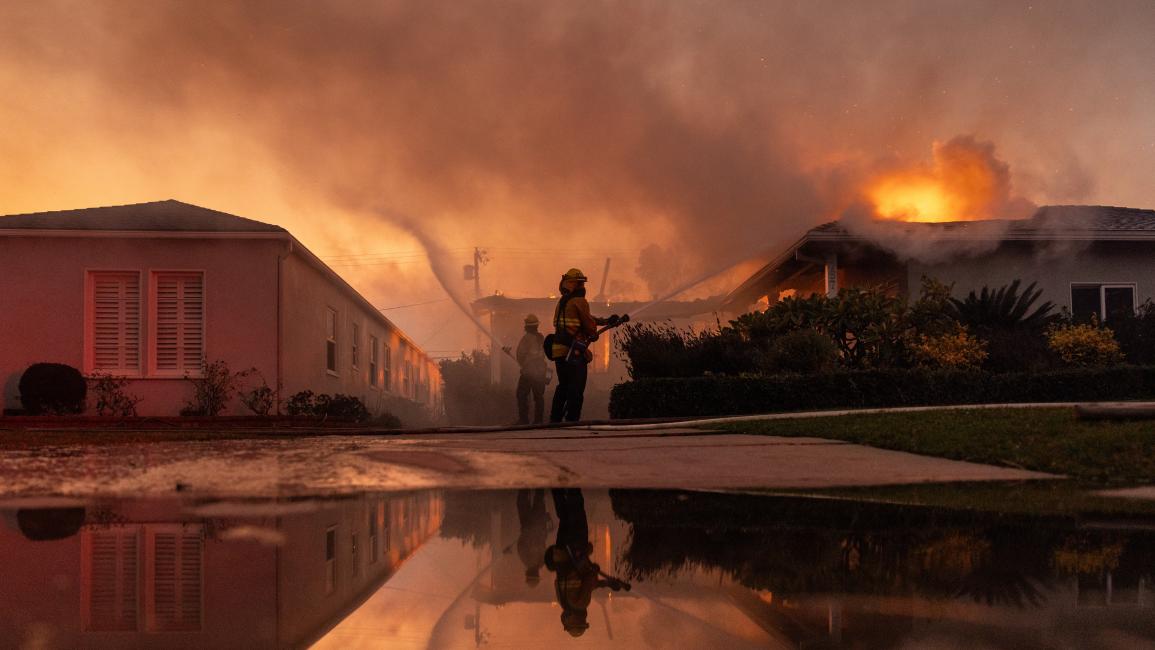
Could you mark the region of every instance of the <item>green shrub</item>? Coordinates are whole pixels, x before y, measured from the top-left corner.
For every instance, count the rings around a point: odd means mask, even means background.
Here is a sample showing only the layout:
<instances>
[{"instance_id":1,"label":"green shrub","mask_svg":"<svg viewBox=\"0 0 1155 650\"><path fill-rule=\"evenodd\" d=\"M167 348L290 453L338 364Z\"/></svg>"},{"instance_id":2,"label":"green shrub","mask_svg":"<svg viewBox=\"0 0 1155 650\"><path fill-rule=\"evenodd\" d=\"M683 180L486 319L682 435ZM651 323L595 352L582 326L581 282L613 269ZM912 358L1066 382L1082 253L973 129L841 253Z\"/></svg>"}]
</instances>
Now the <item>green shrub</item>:
<instances>
[{"instance_id":1,"label":"green shrub","mask_svg":"<svg viewBox=\"0 0 1155 650\"><path fill-rule=\"evenodd\" d=\"M77 369L64 364L54 363L35 363L27 368L19 380L18 387L21 403L27 415L51 415L78 414L84 412L87 387L85 379Z\"/></svg>"},{"instance_id":2,"label":"green shrub","mask_svg":"<svg viewBox=\"0 0 1155 650\"><path fill-rule=\"evenodd\" d=\"M965 329L956 322L954 330L931 336L923 335L912 346L912 353L919 365L933 368L976 369L980 367L988 355L986 349L987 343L969 335Z\"/></svg>"},{"instance_id":3,"label":"green shrub","mask_svg":"<svg viewBox=\"0 0 1155 650\"><path fill-rule=\"evenodd\" d=\"M256 415L267 416L277 403L277 392L269 386L261 373L254 368L250 374L255 375L256 382L243 390L238 390L238 397L242 404Z\"/></svg>"},{"instance_id":4,"label":"green shrub","mask_svg":"<svg viewBox=\"0 0 1155 650\"><path fill-rule=\"evenodd\" d=\"M446 416L450 424L461 425L487 425L508 424L516 419L516 399L512 388L492 384L490 380L491 373L490 356L483 351L475 350L456 359L446 359L439 362L444 386L444 400Z\"/></svg>"},{"instance_id":5,"label":"green shrub","mask_svg":"<svg viewBox=\"0 0 1155 650\"><path fill-rule=\"evenodd\" d=\"M667 323L637 323L624 326L615 338L618 351L625 361L629 375L633 378L667 376L696 376L706 374L737 374L755 372L764 353L765 341L744 339L738 332L730 328L722 328L712 331L697 331L679 328Z\"/></svg>"},{"instance_id":6,"label":"green shrub","mask_svg":"<svg viewBox=\"0 0 1155 650\"><path fill-rule=\"evenodd\" d=\"M812 329L801 329L778 337L773 342L768 356L769 366L772 370L806 374L810 374L832 370L837 362L839 351L830 338Z\"/></svg>"},{"instance_id":7,"label":"green shrub","mask_svg":"<svg viewBox=\"0 0 1155 650\"><path fill-rule=\"evenodd\" d=\"M341 394L316 394L310 390L305 390L292 395L286 402L286 413L291 416L348 418L360 422L370 420L370 415L364 403L357 397Z\"/></svg>"},{"instance_id":8,"label":"green shrub","mask_svg":"<svg viewBox=\"0 0 1155 650\"><path fill-rule=\"evenodd\" d=\"M1129 363L1145 365L1150 364L1155 364L1155 304L1148 300L1134 313L1113 314L1107 324L1114 333L1114 338L1118 341L1121 352Z\"/></svg>"},{"instance_id":9,"label":"green shrub","mask_svg":"<svg viewBox=\"0 0 1155 650\"><path fill-rule=\"evenodd\" d=\"M656 378L635 380L615 386L611 394L610 411L612 418L635 418L726 415L841 408L890 407L952 404L1122 400L1155 398L1155 366L1121 366L1105 368L1071 368L1044 372L998 373L970 370L891 369L887 370L846 371L805 376Z\"/></svg>"},{"instance_id":10,"label":"green shrub","mask_svg":"<svg viewBox=\"0 0 1155 650\"><path fill-rule=\"evenodd\" d=\"M224 360L209 361L205 359L202 365L202 373L196 377L186 374L185 379L193 385L194 392L192 398L180 412L181 416L204 416L215 417L227 408L229 402L244 379L257 370L253 368L233 373Z\"/></svg>"},{"instance_id":11,"label":"green shrub","mask_svg":"<svg viewBox=\"0 0 1155 650\"><path fill-rule=\"evenodd\" d=\"M1069 366L1099 367L1120 363L1123 359L1118 342L1114 339L1112 331L1094 323L1070 324L1053 327L1046 332L1048 347L1054 352Z\"/></svg>"},{"instance_id":12,"label":"green shrub","mask_svg":"<svg viewBox=\"0 0 1155 650\"><path fill-rule=\"evenodd\" d=\"M142 399L126 390L130 381L125 377L120 377L102 373L95 373L88 379L92 384L92 391L96 398L95 410L99 416L132 417L137 415L136 406Z\"/></svg>"}]
</instances>

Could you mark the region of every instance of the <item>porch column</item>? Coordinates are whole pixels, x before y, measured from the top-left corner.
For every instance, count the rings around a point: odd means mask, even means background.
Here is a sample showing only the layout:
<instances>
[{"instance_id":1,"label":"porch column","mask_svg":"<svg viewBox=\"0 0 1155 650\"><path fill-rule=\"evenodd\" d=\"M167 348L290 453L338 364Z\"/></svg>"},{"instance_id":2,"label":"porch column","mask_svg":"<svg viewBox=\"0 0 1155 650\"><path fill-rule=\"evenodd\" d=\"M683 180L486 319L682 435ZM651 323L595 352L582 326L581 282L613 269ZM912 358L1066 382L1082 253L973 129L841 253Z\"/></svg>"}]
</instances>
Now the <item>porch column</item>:
<instances>
[{"instance_id":1,"label":"porch column","mask_svg":"<svg viewBox=\"0 0 1155 650\"><path fill-rule=\"evenodd\" d=\"M837 273L838 268L837 261L837 253L828 253L825 258L825 267L824 271L826 295L829 298L836 297L839 291Z\"/></svg>"}]
</instances>

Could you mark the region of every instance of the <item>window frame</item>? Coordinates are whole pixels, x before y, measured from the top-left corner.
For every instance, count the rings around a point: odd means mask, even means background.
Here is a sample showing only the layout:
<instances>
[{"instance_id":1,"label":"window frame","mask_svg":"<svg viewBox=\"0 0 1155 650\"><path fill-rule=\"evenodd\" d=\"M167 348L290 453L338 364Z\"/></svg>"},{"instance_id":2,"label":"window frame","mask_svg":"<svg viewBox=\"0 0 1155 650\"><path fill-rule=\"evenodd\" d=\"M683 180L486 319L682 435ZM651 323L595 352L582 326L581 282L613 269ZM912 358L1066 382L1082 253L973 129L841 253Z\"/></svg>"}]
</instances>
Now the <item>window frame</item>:
<instances>
[{"instance_id":1,"label":"window frame","mask_svg":"<svg viewBox=\"0 0 1155 650\"><path fill-rule=\"evenodd\" d=\"M367 345L369 352L368 364L369 382L370 387L375 389L379 387L379 379L378 375L380 370L379 356L378 339L374 334L369 334Z\"/></svg>"},{"instance_id":2,"label":"window frame","mask_svg":"<svg viewBox=\"0 0 1155 650\"><path fill-rule=\"evenodd\" d=\"M164 379L182 379L186 377L203 378L203 362L207 359L208 299L207 295L208 275L206 269L149 269L148 304L147 320L148 346L146 357L147 376L151 378ZM161 370L157 368L159 324L158 303L159 277L166 274L199 275L201 283L201 331L200 335L201 365L193 369L181 368L174 370ZM178 348L178 358L183 355Z\"/></svg>"},{"instance_id":3,"label":"window frame","mask_svg":"<svg viewBox=\"0 0 1155 650\"><path fill-rule=\"evenodd\" d=\"M388 339L383 340L383 361L382 368L383 372L382 389L388 392L393 392L391 381L392 381L392 348Z\"/></svg>"},{"instance_id":4,"label":"window frame","mask_svg":"<svg viewBox=\"0 0 1155 650\"><path fill-rule=\"evenodd\" d=\"M326 329L325 336L325 370L328 375L333 376L338 376L339 360L339 311L335 308L331 306L326 306L326 314L328 321L325 325Z\"/></svg>"},{"instance_id":5,"label":"window frame","mask_svg":"<svg viewBox=\"0 0 1155 650\"><path fill-rule=\"evenodd\" d=\"M146 376L148 352L148 320L144 271L139 269L85 268L84 274L83 355L83 370L86 377L98 373L104 373L131 378L141 378ZM124 368L116 369L96 368L96 344L95 327L96 323L95 306L96 301L95 288L96 277L103 274L135 275L137 284L137 313L138 317L137 328L137 366L135 370Z\"/></svg>"},{"instance_id":6,"label":"window frame","mask_svg":"<svg viewBox=\"0 0 1155 650\"><path fill-rule=\"evenodd\" d=\"M360 348L359 340L360 336L360 326L358 322L351 320L350 325L351 349L351 368L358 371L360 364L359 356Z\"/></svg>"},{"instance_id":7,"label":"window frame","mask_svg":"<svg viewBox=\"0 0 1155 650\"><path fill-rule=\"evenodd\" d=\"M325 595L333 595L337 590L337 586L339 575L337 558L339 554L338 545L337 525L333 525L326 528L323 544L324 548L325 590Z\"/></svg>"},{"instance_id":8,"label":"window frame","mask_svg":"<svg viewBox=\"0 0 1155 650\"><path fill-rule=\"evenodd\" d=\"M1100 323L1105 322L1107 317L1106 308L1106 289L1131 289L1132 301L1132 313L1136 313L1138 306L1138 293L1137 282L1070 282L1068 294L1072 316L1077 316L1073 313L1074 303L1074 297L1073 293L1076 288L1086 288L1097 287L1099 294L1099 304L1097 316Z\"/></svg>"}]
</instances>

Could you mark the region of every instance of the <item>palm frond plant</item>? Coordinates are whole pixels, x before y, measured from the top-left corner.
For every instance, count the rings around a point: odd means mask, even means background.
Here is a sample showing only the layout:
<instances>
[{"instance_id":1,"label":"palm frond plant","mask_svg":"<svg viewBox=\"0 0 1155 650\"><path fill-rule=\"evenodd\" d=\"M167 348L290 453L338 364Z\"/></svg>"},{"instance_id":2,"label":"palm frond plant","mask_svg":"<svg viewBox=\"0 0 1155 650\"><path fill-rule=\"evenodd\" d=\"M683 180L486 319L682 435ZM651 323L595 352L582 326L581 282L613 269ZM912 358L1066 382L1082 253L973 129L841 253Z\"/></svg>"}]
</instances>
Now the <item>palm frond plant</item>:
<instances>
[{"instance_id":1,"label":"palm frond plant","mask_svg":"<svg viewBox=\"0 0 1155 650\"><path fill-rule=\"evenodd\" d=\"M954 316L959 322L975 331L987 331L997 329L1023 329L1041 333L1059 318L1051 301L1034 306L1043 291L1033 282L1020 292L1021 280L1016 280L995 290L985 286L977 294L973 290L963 299L951 298L950 303Z\"/></svg>"}]
</instances>

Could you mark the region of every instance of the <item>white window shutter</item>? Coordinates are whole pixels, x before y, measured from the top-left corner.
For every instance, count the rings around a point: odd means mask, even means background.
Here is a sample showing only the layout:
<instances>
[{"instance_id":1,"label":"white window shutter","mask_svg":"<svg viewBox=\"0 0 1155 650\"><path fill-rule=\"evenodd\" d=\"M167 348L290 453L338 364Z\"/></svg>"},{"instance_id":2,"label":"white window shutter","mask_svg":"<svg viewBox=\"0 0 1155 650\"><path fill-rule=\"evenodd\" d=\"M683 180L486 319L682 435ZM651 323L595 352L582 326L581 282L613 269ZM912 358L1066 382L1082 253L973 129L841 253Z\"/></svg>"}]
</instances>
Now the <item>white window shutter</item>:
<instances>
[{"instance_id":1,"label":"white window shutter","mask_svg":"<svg viewBox=\"0 0 1155 650\"><path fill-rule=\"evenodd\" d=\"M165 272L154 275L155 317L154 361L157 374L172 374L195 373L201 370L204 357L205 315L203 273Z\"/></svg>"},{"instance_id":2,"label":"white window shutter","mask_svg":"<svg viewBox=\"0 0 1155 650\"><path fill-rule=\"evenodd\" d=\"M90 277L91 330L89 334L91 369L116 374L139 374L141 362L141 299L139 274L134 272L93 272Z\"/></svg>"}]
</instances>

